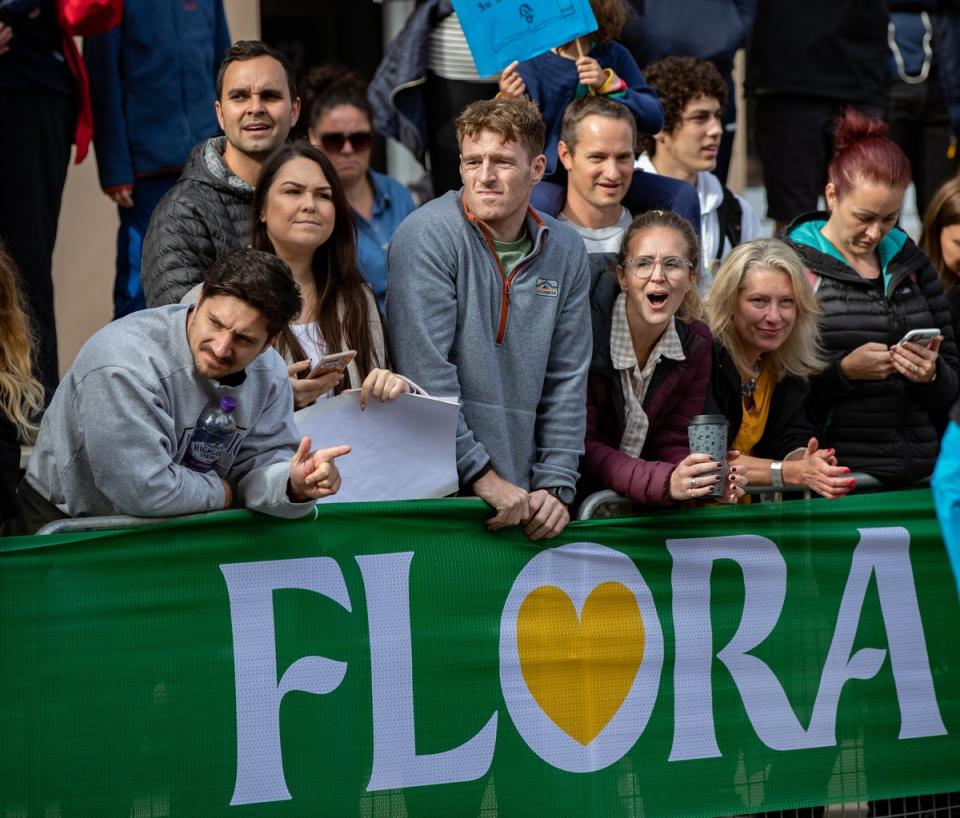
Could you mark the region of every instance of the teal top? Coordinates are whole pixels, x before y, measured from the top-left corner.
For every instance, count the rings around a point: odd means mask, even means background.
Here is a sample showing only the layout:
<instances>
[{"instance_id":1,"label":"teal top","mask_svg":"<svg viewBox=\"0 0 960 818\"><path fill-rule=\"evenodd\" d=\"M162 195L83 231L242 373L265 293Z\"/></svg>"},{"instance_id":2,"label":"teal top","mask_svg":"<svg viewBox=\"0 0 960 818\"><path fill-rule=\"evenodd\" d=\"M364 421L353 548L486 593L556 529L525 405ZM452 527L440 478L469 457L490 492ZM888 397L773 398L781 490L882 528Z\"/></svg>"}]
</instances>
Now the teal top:
<instances>
[{"instance_id":1,"label":"teal top","mask_svg":"<svg viewBox=\"0 0 960 818\"><path fill-rule=\"evenodd\" d=\"M849 266L849 262L833 244L822 232L827 220L810 220L791 230L789 235L792 240L805 244L825 254L833 257ZM884 292L889 284L888 266L890 262L900 251L908 240L908 235L900 227L894 227L879 243L877 250L884 282Z\"/></svg>"}]
</instances>

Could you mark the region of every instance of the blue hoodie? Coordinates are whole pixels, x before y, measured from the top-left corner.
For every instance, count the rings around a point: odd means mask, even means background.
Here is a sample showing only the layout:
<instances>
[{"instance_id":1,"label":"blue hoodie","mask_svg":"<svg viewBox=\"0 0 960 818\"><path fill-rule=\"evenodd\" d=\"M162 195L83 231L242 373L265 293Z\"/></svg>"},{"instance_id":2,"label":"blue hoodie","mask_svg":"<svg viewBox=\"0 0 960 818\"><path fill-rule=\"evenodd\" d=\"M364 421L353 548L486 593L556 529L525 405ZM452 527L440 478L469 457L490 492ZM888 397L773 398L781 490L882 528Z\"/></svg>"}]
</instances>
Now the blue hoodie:
<instances>
[{"instance_id":1,"label":"blue hoodie","mask_svg":"<svg viewBox=\"0 0 960 818\"><path fill-rule=\"evenodd\" d=\"M94 118L94 143L101 184L105 191L133 184L136 177L163 172L179 173L194 146L219 132L214 105L216 99L215 78L225 50L231 45L222 0L201 0L172 3L153 0L126 0L120 25L106 34L84 39L84 55L89 75Z\"/></svg>"}]
</instances>

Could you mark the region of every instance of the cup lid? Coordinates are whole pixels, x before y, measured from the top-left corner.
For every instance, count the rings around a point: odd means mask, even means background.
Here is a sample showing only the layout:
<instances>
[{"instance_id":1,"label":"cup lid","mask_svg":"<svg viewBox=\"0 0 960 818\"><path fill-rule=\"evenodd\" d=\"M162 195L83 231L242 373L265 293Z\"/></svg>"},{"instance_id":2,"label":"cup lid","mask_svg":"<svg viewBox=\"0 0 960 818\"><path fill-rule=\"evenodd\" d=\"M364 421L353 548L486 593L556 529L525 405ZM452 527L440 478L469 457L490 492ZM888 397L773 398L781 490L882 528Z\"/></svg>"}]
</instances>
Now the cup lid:
<instances>
[{"instance_id":1,"label":"cup lid","mask_svg":"<svg viewBox=\"0 0 960 818\"><path fill-rule=\"evenodd\" d=\"M713 414L703 414L693 417L689 422L688 426L710 425L714 426L719 425L729 426L727 418L723 415Z\"/></svg>"}]
</instances>

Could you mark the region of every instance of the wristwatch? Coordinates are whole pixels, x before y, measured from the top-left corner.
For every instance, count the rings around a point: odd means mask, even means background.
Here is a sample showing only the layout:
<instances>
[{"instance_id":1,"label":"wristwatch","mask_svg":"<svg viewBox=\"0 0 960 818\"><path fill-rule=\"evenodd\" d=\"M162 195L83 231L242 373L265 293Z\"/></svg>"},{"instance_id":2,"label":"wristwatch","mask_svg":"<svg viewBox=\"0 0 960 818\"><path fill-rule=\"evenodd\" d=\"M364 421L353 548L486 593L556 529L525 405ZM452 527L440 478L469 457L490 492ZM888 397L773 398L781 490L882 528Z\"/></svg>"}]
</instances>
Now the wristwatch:
<instances>
[{"instance_id":1,"label":"wristwatch","mask_svg":"<svg viewBox=\"0 0 960 818\"><path fill-rule=\"evenodd\" d=\"M784 486L782 475L783 461L772 461L770 467L770 475L771 485L774 489L781 490Z\"/></svg>"},{"instance_id":2,"label":"wristwatch","mask_svg":"<svg viewBox=\"0 0 960 818\"><path fill-rule=\"evenodd\" d=\"M552 495L565 505L569 506L573 501L575 497L575 493L573 489L568 487L545 487L543 490Z\"/></svg>"}]
</instances>

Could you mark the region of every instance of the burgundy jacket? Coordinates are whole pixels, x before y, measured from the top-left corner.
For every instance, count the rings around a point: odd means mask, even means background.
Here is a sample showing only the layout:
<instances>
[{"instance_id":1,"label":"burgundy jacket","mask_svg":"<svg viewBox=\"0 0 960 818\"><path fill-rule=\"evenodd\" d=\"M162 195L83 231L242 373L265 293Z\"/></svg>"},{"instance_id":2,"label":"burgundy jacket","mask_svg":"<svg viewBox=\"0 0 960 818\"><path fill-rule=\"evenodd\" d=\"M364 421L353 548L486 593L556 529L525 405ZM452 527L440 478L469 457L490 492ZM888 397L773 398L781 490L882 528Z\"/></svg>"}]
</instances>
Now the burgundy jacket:
<instances>
[{"instance_id":1,"label":"burgundy jacket","mask_svg":"<svg viewBox=\"0 0 960 818\"><path fill-rule=\"evenodd\" d=\"M650 425L640 459L618 450L625 425L625 404L618 372L613 368L610 351L610 337L613 307L620 290L614 275L607 273L598 278L591 294L593 334L593 355L588 381L585 453L581 461L579 491L582 498L593 492L608 489L644 505L667 505L672 503L669 492L669 480L675 466L689 454L687 428L689 420L702 412L711 372L712 337L707 326L700 321L676 323L686 360L676 361L664 358L655 369L643 403Z\"/></svg>"}]
</instances>

